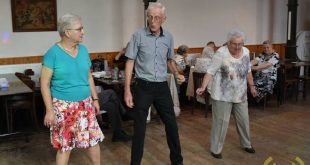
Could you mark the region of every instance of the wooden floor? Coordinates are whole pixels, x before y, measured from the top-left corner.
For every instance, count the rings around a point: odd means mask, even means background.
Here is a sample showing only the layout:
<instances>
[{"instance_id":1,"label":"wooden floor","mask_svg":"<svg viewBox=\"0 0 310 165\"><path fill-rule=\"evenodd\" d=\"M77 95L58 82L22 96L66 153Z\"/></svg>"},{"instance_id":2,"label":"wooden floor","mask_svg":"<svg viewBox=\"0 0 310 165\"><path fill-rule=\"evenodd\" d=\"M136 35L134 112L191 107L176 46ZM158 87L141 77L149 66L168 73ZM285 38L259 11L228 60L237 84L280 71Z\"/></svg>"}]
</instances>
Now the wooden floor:
<instances>
[{"instance_id":1,"label":"wooden floor","mask_svg":"<svg viewBox=\"0 0 310 165\"><path fill-rule=\"evenodd\" d=\"M251 140L256 150L256 154L251 154L247 153L240 148L238 135L235 128L234 120L232 117L222 153L224 158L221 160L214 159L209 153L211 120L211 112L207 119L201 110L196 109L194 115L190 114L190 107L185 108L178 118L179 130L183 156L185 165L261 165L270 161L270 165L274 163L278 165L289 165L293 162L298 165L302 160L306 165L310 163L310 102L309 96L307 101L300 101L287 103L278 108L275 103L270 102L265 110L261 107L251 106L249 111L250 115ZM30 142L25 142L24 137L10 138L6 141L1 140L0 149L0 165L24 165L43 165L55 164L55 151L49 143L49 135L47 131L41 131L30 136ZM142 165L164 165L169 164L169 152L165 138L164 125L154 119L152 122L147 125L144 154ZM101 149L101 163L104 165L128 165L130 161L130 152L131 142L125 143L121 142L111 143L111 130L104 130L106 138L100 145ZM71 155L70 164L75 165L84 165L89 164L89 159L83 150L74 150ZM126 131L132 133L132 125L127 123Z\"/></svg>"}]
</instances>

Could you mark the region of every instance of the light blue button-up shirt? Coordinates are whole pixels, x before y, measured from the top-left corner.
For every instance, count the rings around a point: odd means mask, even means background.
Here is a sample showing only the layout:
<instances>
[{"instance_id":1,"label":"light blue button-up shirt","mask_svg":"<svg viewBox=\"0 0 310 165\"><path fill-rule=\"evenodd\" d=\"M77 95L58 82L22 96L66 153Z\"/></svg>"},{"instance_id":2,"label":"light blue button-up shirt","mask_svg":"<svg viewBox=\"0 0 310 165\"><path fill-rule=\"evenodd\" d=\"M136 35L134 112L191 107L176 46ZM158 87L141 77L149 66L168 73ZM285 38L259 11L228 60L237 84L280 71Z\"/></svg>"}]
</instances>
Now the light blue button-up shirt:
<instances>
[{"instance_id":1,"label":"light blue button-up shirt","mask_svg":"<svg viewBox=\"0 0 310 165\"><path fill-rule=\"evenodd\" d=\"M130 59L135 60L135 74L136 78L137 78L152 82L161 82L166 81L167 71L167 60L169 59L174 60L174 53L173 49L174 47L173 38L171 34L161 28L160 36L155 35L150 32L149 28L143 28L134 33L132 37L126 50L126 56Z\"/></svg>"}]
</instances>

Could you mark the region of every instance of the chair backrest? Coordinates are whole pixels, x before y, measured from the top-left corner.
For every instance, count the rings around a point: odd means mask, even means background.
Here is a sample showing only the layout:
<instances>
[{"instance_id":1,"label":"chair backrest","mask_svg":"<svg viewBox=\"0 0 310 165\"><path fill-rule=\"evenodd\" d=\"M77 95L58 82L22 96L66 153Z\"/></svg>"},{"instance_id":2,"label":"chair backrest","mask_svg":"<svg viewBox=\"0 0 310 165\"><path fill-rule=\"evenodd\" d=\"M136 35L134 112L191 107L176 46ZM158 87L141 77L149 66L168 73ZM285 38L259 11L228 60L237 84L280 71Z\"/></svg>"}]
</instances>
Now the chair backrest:
<instances>
[{"instance_id":1,"label":"chair backrest","mask_svg":"<svg viewBox=\"0 0 310 165\"><path fill-rule=\"evenodd\" d=\"M299 76L298 71L299 71L297 67L295 67L291 64L287 64L283 66L282 65L282 69L283 77L284 81L289 80L297 80L298 74Z\"/></svg>"},{"instance_id":2,"label":"chair backrest","mask_svg":"<svg viewBox=\"0 0 310 165\"><path fill-rule=\"evenodd\" d=\"M32 79L31 81L31 78L23 73L17 72L15 72L15 75L25 84L34 91L35 89L35 83Z\"/></svg>"},{"instance_id":3,"label":"chair backrest","mask_svg":"<svg viewBox=\"0 0 310 165\"><path fill-rule=\"evenodd\" d=\"M21 81L23 81L23 83L24 83L31 89L33 90L31 91L35 91L35 82L32 80L25 79Z\"/></svg>"},{"instance_id":4,"label":"chair backrest","mask_svg":"<svg viewBox=\"0 0 310 165\"><path fill-rule=\"evenodd\" d=\"M15 76L19 78L20 80L27 79L31 80L31 78L23 73L19 72L15 72Z\"/></svg>"},{"instance_id":5,"label":"chair backrest","mask_svg":"<svg viewBox=\"0 0 310 165\"><path fill-rule=\"evenodd\" d=\"M30 76L34 75L34 71L31 69L26 69L24 72L25 75Z\"/></svg>"},{"instance_id":6,"label":"chair backrest","mask_svg":"<svg viewBox=\"0 0 310 165\"><path fill-rule=\"evenodd\" d=\"M105 66L104 61L104 59L95 59L91 61L92 65L92 68L93 72L103 71L105 67L104 64Z\"/></svg>"},{"instance_id":7,"label":"chair backrest","mask_svg":"<svg viewBox=\"0 0 310 165\"><path fill-rule=\"evenodd\" d=\"M194 88L194 94L196 97L196 90L200 87L201 87L205 73L203 73L193 72L193 76Z\"/></svg>"}]
</instances>

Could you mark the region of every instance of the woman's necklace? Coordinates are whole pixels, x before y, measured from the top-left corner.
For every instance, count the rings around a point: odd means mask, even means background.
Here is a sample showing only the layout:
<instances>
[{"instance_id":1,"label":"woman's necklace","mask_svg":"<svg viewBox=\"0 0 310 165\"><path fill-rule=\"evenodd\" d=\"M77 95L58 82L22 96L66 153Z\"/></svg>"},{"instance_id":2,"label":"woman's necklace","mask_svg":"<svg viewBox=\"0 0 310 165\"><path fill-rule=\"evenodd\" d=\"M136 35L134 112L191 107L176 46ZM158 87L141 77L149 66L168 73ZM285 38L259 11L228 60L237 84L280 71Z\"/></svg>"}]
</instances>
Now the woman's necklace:
<instances>
[{"instance_id":1,"label":"woman's necklace","mask_svg":"<svg viewBox=\"0 0 310 165\"><path fill-rule=\"evenodd\" d=\"M74 46L70 49L66 48L62 42L60 42L60 45L62 48L64 50L69 54L74 57L77 55L76 49L77 51L77 46Z\"/></svg>"}]
</instances>

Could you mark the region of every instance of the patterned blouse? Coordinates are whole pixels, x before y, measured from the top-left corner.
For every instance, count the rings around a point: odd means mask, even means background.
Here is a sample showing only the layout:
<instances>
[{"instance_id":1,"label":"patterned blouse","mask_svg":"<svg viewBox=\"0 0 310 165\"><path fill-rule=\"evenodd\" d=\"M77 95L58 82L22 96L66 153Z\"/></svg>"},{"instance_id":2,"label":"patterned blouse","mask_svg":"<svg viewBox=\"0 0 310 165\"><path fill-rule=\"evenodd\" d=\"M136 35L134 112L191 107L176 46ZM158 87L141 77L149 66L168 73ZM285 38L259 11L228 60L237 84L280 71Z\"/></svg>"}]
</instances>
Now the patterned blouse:
<instances>
[{"instance_id":1,"label":"patterned blouse","mask_svg":"<svg viewBox=\"0 0 310 165\"><path fill-rule=\"evenodd\" d=\"M247 100L247 75L251 70L249 51L247 48L243 47L243 53L241 57L237 59L231 56L227 46L222 46L224 47L219 48L215 55L213 57L212 62L207 72L213 76L213 80L211 90L211 97L215 100L219 101L223 101L235 103L239 103Z\"/></svg>"},{"instance_id":2,"label":"patterned blouse","mask_svg":"<svg viewBox=\"0 0 310 165\"><path fill-rule=\"evenodd\" d=\"M275 72L276 74L276 71L279 66L279 55L277 53L273 52L270 56L264 55L266 54L261 54L257 57L254 59L258 61L258 64L256 65L260 65L266 62L267 61L272 64L272 66L268 68L261 71L261 72L266 73L270 73Z\"/></svg>"},{"instance_id":3,"label":"patterned blouse","mask_svg":"<svg viewBox=\"0 0 310 165\"><path fill-rule=\"evenodd\" d=\"M277 70L279 66L279 55L276 53L274 52L270 55L260 54L259 56L254 59L258 61L258 66L262 64L267 62L267 61L272 64L272 66L266 69L260 70L262 71L257 71L254 75L254 81L257 92L256 101L258 102L268 93L272 94L273 93L273 89L277 81Z\"/></svg>"},{"instance_id":4,"label":"patterned blouse","mask_svg":"<svg viewBox=\"0 0 310 165\"><path fill-rule=\"evenodd\" d=\"M186 67L186 64L184 56L177 54L175 56L175 61L178 69L182 71L184 71Z\"/></svg>"}]
</instances>

